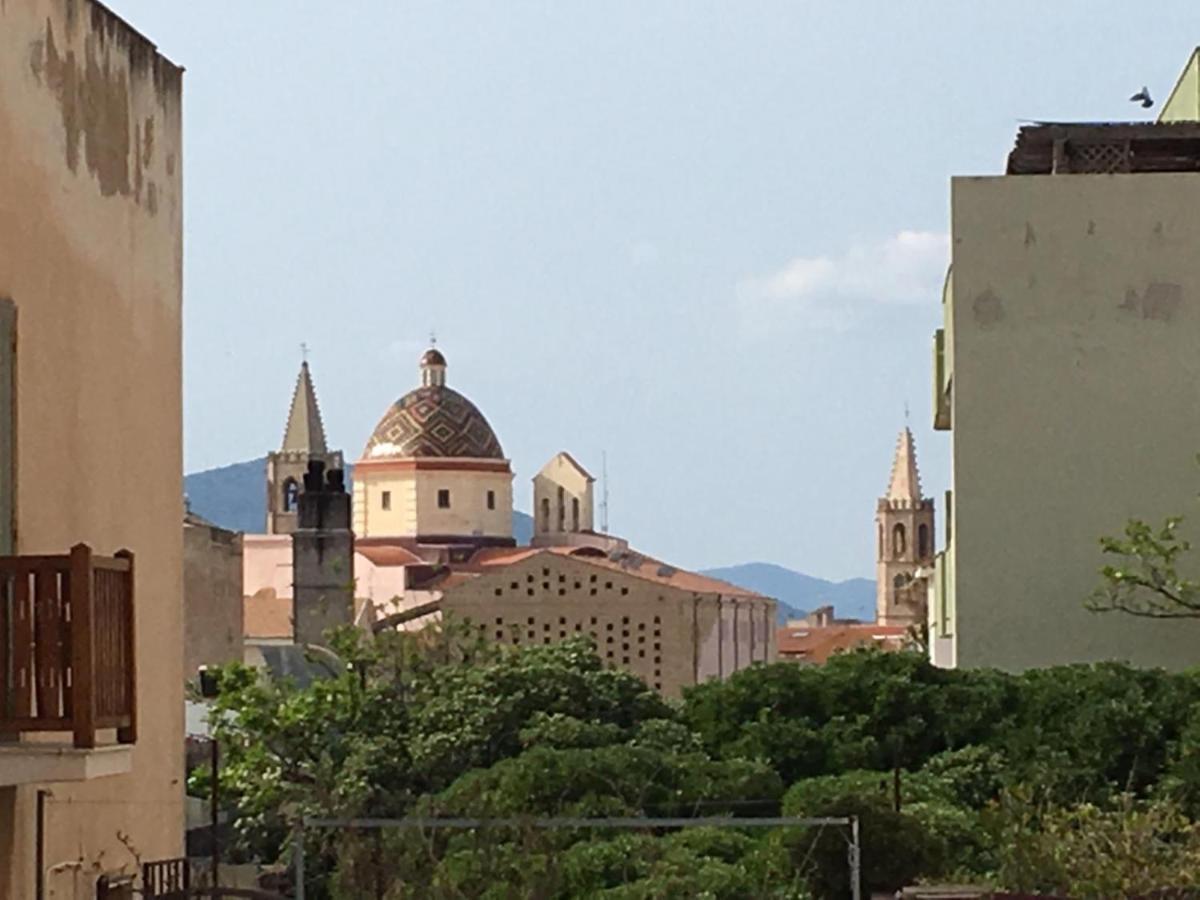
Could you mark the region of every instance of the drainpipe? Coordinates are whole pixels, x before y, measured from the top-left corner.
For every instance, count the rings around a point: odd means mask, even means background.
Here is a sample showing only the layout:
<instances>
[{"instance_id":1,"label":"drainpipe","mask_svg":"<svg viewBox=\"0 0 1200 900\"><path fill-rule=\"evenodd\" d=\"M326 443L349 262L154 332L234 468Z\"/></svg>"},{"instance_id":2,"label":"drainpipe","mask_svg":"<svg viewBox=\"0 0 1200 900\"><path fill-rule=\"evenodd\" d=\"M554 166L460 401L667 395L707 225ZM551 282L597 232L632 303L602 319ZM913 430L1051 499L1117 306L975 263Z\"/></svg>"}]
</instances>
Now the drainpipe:
<instances>
[{"instance_id":1,"label":"drainpipe","mask_svg":"<svg viewBox=\"0 0 1200 900\"><path fill-rule=\"evenodd\" d=\"M35 864L36 868L35 881L35 894L36 900L45 900L45 802L49 792L39 789L36 793L35 846Z\"/></svg>"}]
</instances>

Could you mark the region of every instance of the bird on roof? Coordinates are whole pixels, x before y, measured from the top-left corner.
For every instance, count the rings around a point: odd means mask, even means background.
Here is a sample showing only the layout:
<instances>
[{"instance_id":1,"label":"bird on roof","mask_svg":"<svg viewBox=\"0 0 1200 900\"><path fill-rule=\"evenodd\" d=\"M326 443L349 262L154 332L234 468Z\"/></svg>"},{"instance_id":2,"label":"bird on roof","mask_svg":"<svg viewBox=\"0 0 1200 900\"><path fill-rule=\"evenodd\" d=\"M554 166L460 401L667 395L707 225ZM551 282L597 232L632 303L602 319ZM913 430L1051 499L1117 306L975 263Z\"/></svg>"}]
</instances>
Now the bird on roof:
<instances>
[{"instance_id":1,"label":"bird on roof","mask_svg":"<svg viewBox=\"0 0 1200 900\"><path fill-rule=\"evenodd\" d=\"M1133 95L1129 98L1130 102L1139 102L1143 108L1148 108L1152 106L1154 102L1150 95L1148 88L1144 85L1141 90Z\"/></svg>"}]
</instances>

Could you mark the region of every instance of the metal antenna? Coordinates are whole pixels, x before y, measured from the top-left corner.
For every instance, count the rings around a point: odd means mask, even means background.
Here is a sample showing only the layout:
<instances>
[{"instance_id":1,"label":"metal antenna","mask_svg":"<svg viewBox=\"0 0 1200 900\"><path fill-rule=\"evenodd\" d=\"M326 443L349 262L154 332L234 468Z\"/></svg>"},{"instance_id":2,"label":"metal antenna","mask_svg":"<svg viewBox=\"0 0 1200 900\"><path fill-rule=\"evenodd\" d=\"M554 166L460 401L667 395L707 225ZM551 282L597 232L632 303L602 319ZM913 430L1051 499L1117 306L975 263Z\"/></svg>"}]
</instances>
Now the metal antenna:
<instances>
[{"instance_id":1,"label":"metal antenna","mask_svg":"<svg viewBox=\"0 0 1200 900\"><path fill-rule=\"evenodd\" d=\"M609 528L609 500L606 451L602 451L602 488L601 511L601 532L607 535Z\"/></svg>"}]
</instances>

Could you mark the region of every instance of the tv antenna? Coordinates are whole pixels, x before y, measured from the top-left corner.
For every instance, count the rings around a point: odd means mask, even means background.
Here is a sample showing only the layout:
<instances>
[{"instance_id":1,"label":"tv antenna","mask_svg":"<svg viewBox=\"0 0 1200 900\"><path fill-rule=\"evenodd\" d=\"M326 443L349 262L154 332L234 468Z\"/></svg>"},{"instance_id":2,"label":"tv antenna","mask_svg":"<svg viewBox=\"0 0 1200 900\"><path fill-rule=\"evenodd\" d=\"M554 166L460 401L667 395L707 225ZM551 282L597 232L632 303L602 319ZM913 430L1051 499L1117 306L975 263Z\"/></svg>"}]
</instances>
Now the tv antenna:
<instances>
[{"instance_id":1,"label":"tv antenna","mask_svg":"<svg viewBox=\"0 0 1200 900\"><path fill-rule=\"evenodd\" d=\"M602 451L602 474L601 478L602 486L601 511L601 532L607 535L609 528L609 500L606 451Z\"/></svg>"}]
</instances>

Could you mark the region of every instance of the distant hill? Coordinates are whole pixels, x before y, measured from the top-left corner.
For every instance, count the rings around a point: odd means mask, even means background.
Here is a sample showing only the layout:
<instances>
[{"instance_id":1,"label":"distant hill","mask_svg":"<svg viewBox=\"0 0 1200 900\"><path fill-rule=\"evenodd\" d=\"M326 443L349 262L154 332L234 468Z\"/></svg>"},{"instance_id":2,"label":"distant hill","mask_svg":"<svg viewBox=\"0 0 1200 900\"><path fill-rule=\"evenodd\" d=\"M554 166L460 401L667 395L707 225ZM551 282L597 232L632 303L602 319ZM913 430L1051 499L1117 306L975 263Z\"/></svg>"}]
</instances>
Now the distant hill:
<instances>
[{"instance_id":1,"label":"distant hill","mask_svg":"<svg viewBox=\"0 0 1200 900\"><path fill-rule=\"evenodd\" d=\"M703 570L703 573L775 598L780 602L779 618L781 622L789 616L796 617L824 605L833 605L838 617L873 621L875 610L875 582L868 579L856 578L840 582L834 582L800 573L775 564L759 562Z\"/></svg>"},{"instance_id":2,"label":"distant hill","mask_svg":"<svg viewBox=\"0 0 1200 900\"><path fill-rule=\"evenodd\" d=\"M192 511L215 524L231 530L252 533L263 533L266 520L266 457L190 474L184 476L184 491ZM533 521L530 515L514 510L513 519L514 536L519 543L526 544L532 537ZM352 478L353 466L346 466L347 479Z\"/></svg>"}]
</instances>

